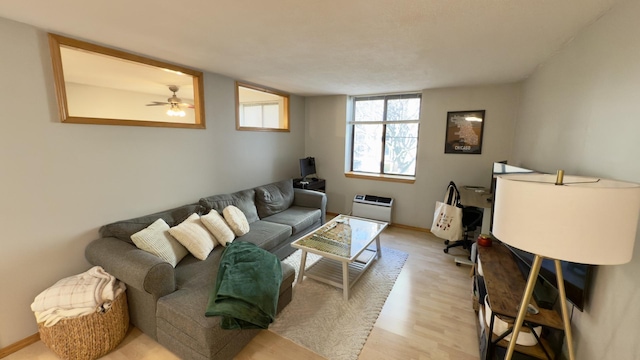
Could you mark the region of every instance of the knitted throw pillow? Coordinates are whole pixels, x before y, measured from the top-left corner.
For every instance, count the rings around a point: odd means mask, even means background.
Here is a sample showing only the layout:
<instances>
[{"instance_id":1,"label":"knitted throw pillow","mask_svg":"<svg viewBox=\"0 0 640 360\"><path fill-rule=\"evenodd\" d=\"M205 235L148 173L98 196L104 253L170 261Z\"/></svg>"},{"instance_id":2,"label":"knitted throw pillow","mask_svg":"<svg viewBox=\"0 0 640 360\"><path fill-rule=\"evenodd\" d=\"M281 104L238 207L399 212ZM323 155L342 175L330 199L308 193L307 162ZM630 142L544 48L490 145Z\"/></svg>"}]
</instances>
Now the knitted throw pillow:
<instances>
[{"instance_id":1,"label":"knitted throw pillow","mask_svg":"<svg viewBox=\"0 0 640 360\"><path fill-rule=\"evenodd\" d=\"M250 228L246 217L244 213L238 208L232 205L231 205L224 208L223 213L224 218L236 236L240 236L244 235L249 232Z\"/></svg>"}]
</instances>

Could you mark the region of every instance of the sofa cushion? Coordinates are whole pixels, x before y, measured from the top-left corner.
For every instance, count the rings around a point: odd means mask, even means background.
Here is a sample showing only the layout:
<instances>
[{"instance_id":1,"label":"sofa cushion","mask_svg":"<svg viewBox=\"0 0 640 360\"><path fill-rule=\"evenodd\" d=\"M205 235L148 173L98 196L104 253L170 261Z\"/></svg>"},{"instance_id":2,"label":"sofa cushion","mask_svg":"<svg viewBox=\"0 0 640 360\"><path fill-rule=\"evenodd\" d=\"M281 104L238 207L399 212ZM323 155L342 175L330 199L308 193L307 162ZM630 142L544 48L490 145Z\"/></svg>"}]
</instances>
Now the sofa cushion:
<instances>
[{"instance_id":1,"label":"sofa cushion","mask_svg":"<svg viewBox=\"0 0 640 360\"><path fill-rule=\"evenodd\" d=\"M177 289L190 288L195 288L203 286L203 284L207 284L214 283L216 278L219 264L221 256L224 251L224 247L216 247L204 261L199 260L191 255L187 255L179 264L175 269L175 280Z\"/></svg>"},{"instance_id":2,"label":"sofa cushion","mask_svg":"<svg viewBox=\"0 0 640 360\"><path fill-rule=\"evenodd\" d=\"M233 340L239 330L225 330L220 327L221 317L205 317L205 312L212 283L200 287L181 289L159 299L157 305L157 321L158 333L164 331L169 337L177 339L181 343L204 358L209 358L221 350L228 342Z\"/></svg>"},{"instance_id":3,"label":"sofa cushion","mask_svg":"<svg viewBox=\"0 0 640 360\"><path fill-rule=\"evenodd\" d=\"M265 185L255 188L255 206L256 204L258 214L261 219L278 213L287 209L291 206L294 200L294 192L292 179L286 180Z\"/></svg>"},{"instance_id":4,"label":"sofa cushion","mask_svg":"<svg viewBox=\"0 0 640 360\"><path fill-rule=\"evenodd\" d=\"M191 286L185 287L159 299L157 309L157 319L158 333L163 333L178 340L186 346L205 357L210 357L218 352L238 335L238 332L245 332L254 330L223 330L220 325L220 317L208 317L204 315L211 291L215 284L218 269L219 257L213 262L208 262L211 267L207 272L206 276L202 278L200 282L191 284ZM283 294L290 290L295 276L295 269L287 264L282 264L282 271L283 275L279 293ZM219 252L218 248L214 252Z\"/></svg>"},{"instance_id":5,"label":"sofa cushion","mask_svg":"<svg viewBox=\"0 0 640 360\"><path fill-rule=\"evenodd\" d=\"M200 219L199 215L194 213L183 222L169 229L169 233L173 236L195 257L200 260L205 260L217 244L217 241L209 231L205 228Z\"/></svg>"},{"instance_id":6,"label":"sofa cushion","mask_svg":"<svg viewBox=\"0 0 640 360\"><path fill-rule=\"evenodd\" d=\"M250 229L249 224L244 213L235 206L231 205L226 207L223 211L224 220L225 220L233 232L237 236L242 236L249 232Z\"/></svg>"},{"instance_id":7,"label":"sofa cushion","mask_svg":"<svg viewBox=\"0 0 640 360\"><path fill-rule=\"evenodd\" d=\"M245 241L250 242L268 251L289 238L292 234L292 228L286 225L258 220L250 224L250 231L245 235L239 237L234 241Z\"/></svg>"},{"instance_id":8,"label":"sofa cushion","mask_svg":"<svg viewBox=\"0 0 640 360\"><path fill-rule=\"evenodd\" d=\"M158 219L161 218L171 227L181 223L193 213L203 214L203 207L199 204L190 204L156 213L132 219L115 222L101 227L99 231L101 237L114 237L133 244L130 236L146 228Z\"/></svg>"},{"instance_id":9,"label":"sofa cushion","mask_svg":"<svg viewBox=\"0 0 640 360\"><path fill-rule=\"evenodd\" d=\"M320 220L322 214L320 209L309 208L297 206L292 206L286 210L262 219L262 221L270 222L287 225L292 227L292 234L296 234L305 230L315 222Z\"/></svg>"},{"instance_id":10,"label":"sofa cushion","mask_svg":"<svg viewBox=\"0 0 640 360\"><path fill-rule=\"evenodd\" d=\"M188 254L188 250L184 247L174 238L168 232L169 228L168 224L162 219L158 219L148 227L132 235L131 238L135 245L142 250L146 251L157 256L166 261L175 267L178 262Z\"/></svg>"},{"instance_id":11,"label":"sofa cushion","mask_svg":"<svg viewBox=\"0 0 640 360\"><path fill-rule=\"evenodd\" d=\"M232 243L235 238L235 234L226 221L214 208L207 214L201 216L201 220L203 224L214 236L218 242L225 247L229 244Z\"/></svg>"},{"instance_id":12,"label":"sofa cushion","mask_svg":"<svg viewBox=\"0 0 640 360\"><path fill-rule=\"evenodd\" d=\"M206 214L212 209L216 209L221 214L225 208L230 205L233 205L239 208L245 215L249 223L259 220L257 210L255 204L255 189L248 189L229 194L215 195L200 199L200 203L204 208Z\"/></svg>"}]
</instances>

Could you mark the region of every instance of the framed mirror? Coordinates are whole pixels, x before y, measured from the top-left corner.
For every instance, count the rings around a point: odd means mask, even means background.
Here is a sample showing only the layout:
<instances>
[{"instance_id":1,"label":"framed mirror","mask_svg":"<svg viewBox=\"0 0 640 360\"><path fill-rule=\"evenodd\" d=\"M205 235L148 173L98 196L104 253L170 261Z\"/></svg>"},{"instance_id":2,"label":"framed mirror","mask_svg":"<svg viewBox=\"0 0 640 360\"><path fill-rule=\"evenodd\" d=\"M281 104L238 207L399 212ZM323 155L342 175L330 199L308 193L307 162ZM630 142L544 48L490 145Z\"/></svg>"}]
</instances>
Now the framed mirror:
<instances>
[{"instance_id":1,"label":"framed mirror","mask_svg":"<svg viewBox=\"0 0 640 360\"><path fill-rule=\"evenodd\" d=\"M202 72L77 40L49 33L49 40L60 119L65 123L192 128L205 129L203 85L203 76Z\"/></svg>"},{"instance_id":2,"label":"framed mirror","mask_svg":"<svg viewBox=\"0 0 640 360\"><path fill-rule=\"evenodd\" d=\"M278 91L266 89L261 87L240 82L236 82L236 129L250 131L274 131L289 132L289 95Z\"/></svg>"}]
</instances>

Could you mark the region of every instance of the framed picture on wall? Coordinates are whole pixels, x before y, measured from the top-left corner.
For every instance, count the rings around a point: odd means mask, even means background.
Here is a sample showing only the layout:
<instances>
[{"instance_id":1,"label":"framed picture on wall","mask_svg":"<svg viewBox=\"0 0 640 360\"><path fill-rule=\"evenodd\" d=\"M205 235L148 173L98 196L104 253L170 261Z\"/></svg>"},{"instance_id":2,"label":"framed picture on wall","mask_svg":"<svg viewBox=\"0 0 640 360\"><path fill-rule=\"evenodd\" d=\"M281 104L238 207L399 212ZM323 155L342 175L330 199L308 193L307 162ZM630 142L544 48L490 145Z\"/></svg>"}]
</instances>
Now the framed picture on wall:
<instances>
[{"instance_id":1,"label":"framed picture on wall","mask_svg":"<svg viewBox=\"0 0 640 360\"><path fill-rule=\"evenodd\" d=\"M445 146L445 154L451 153L456 154L481 154L482 146L483 128L485 116L485 110L474 110L472 111L462 111L448 112L447 116Z\"/></svg>"}]
</instances>

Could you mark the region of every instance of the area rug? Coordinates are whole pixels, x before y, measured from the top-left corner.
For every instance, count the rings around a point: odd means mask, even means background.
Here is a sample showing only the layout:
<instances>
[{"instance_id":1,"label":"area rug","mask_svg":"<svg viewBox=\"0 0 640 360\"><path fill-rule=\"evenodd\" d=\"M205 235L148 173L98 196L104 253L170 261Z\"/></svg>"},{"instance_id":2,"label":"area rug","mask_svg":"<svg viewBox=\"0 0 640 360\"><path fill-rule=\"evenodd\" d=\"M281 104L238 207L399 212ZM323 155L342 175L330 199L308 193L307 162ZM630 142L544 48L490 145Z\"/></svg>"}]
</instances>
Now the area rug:
<instances>
[{"instance_id":1,"label":"area rug","mask_svg":"<svg viewBox=\"0 0 640 360\"><path fill-rule=\"evenodd\" d=\"M408 256L405 252L382 247L382 257L374 261L369 268L352 287L349 300L344 302L342 289L341 289L306 278L301 284L294 283L293 300L276 318L269 328L273 332L309 349L330 360L356 360L367 338ZM293 266L296 270L296 278L299 268L301 251L299 250L282 261ZM317 255L309 254L307 258L307 268L320 259Z\"/></svg>"}]
</instances>

